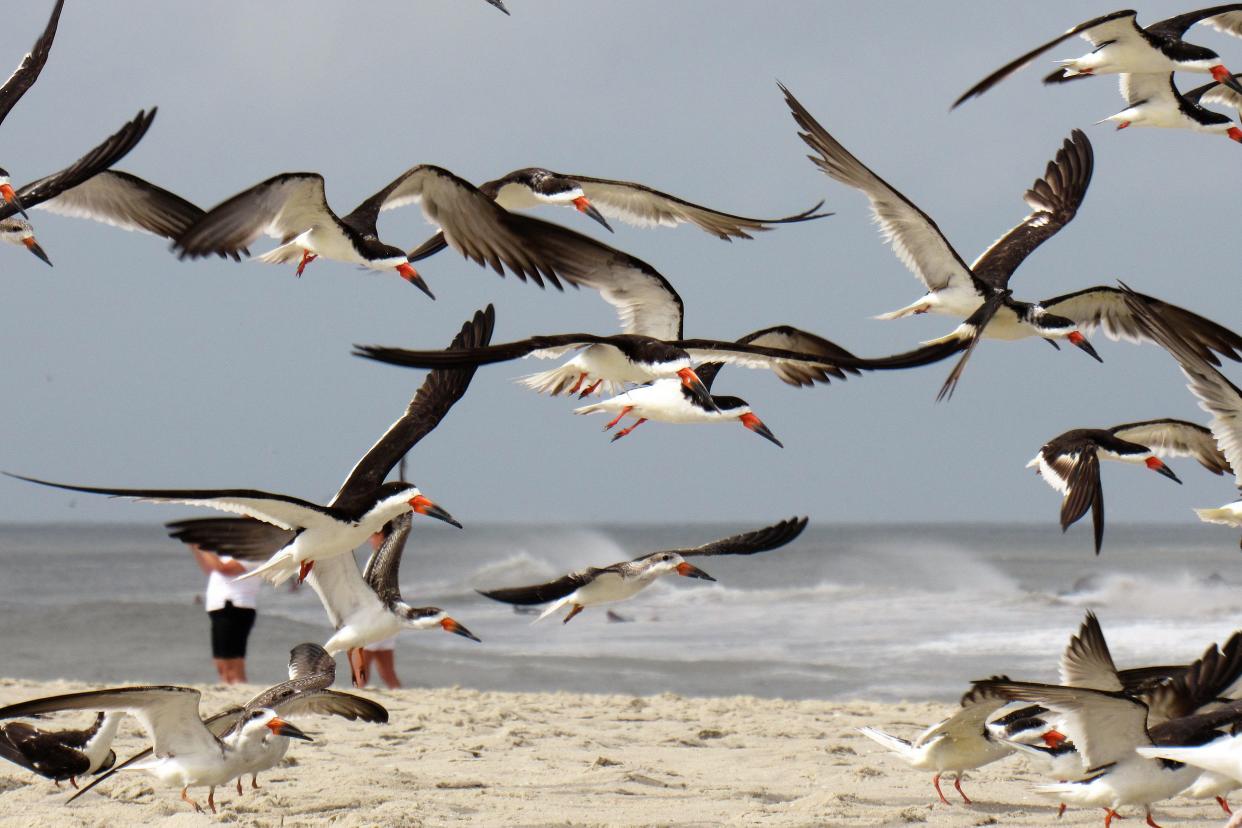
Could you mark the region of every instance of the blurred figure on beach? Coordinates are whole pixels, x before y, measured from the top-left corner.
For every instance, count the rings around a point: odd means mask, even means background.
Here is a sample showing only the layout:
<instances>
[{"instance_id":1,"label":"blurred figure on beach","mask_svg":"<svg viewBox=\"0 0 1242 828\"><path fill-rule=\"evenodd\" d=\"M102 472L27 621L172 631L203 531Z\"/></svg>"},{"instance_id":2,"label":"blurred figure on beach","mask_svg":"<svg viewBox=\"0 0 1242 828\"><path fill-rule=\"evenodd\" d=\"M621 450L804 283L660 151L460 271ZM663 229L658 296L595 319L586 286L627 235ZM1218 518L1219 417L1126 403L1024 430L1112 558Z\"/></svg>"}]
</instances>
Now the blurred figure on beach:
<instances>
[{"instance_id":1,"label":"blurred figure on beach","mask_svg":"<svg viewBox=\"0 0 1242 828\"><path fill-rule=\"evenodd\" d=\"M362 651L363 659L363 674L369 679L373 667L377 672L380 680L390 689L398 689L402 686L400 680L395 671L395 662L394 658L396 635L364 647Z\"/></svg>"},{"instance_id":2,"label":"blurred figure on beach","mask_svg":"<svg viewBox=\"0 0 1242 828\"><path fill-rule=\"evenodd\" d=\"M257 615L257 597L261 582L257 578L237 580L251 568L246 562L224 555L218 555L191 544L190 548L200 568L208 577L205 599L205 608L211 621L211 637L213 657L220 681L225 684L246 683L245 661L247 642Z\"/></svg>"},{"instance_id":3,"label":"blurred figure on beach","mask_svg":"<svg viewBox=\"0 0 1242 828\"><path fill-rule=\"evenodd\" d=\"M373 666L378 673L380 679L388 689L399 689L402 685L395 671L395 649L396 635L363 647L362 653L362 674L368 684ZM372 534L369 539L373 554L378 551L391 532L392 527L390 522L379 531Z\"/></svg>"}]
</instances>

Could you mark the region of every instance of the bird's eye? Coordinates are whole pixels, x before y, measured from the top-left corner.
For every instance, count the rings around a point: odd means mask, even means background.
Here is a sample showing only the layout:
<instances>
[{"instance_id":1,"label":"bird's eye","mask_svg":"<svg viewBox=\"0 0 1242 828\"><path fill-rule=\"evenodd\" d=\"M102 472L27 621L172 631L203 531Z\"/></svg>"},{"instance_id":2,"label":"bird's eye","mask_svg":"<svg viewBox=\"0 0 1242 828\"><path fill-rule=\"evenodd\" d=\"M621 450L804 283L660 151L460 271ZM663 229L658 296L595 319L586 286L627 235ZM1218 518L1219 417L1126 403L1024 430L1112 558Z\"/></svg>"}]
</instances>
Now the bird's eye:
<instances>
[{"instance_id":1,"label":"bird's eye","mask_svg":"<svg viewBox=\"0 0 1242 828\"><path fill-rule=\"evenodd\" d=\"M263 716L263 711L254 711L251 715L250 719L257 719Z\"/></svg>"}]
</instances>

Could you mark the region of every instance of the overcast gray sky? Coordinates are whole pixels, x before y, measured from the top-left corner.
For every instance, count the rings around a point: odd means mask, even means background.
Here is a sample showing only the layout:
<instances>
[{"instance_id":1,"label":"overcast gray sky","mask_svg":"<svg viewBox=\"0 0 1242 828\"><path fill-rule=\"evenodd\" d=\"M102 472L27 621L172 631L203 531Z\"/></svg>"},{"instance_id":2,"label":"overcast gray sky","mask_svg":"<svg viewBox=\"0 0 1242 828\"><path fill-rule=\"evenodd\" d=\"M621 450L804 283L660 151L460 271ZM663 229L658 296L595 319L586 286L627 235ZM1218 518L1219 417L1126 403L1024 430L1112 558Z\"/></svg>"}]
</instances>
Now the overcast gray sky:
<instances>
[{"instance_id":1,"label":"overcast gray sky","mask_svg":"<svg viewBox=\"0 0 1242 828\"><path fill-rule=\"evenodd\" d=\"M0 129L0 161L21 183L67 164L145 106L161 110L146 140L120 165L207 207L279 171L314 170L326 175L329 200L343 212L416 162L439 163L477 183L524 165L640 181L724 210L759 216L790 214L824 198L837 216L728 245L693 229L602 229L572 213L543 213L651 262L685 298L688 335L727 338L779 322L809 328L863 355L898 352L953 328L945 316L878 322L870 316L906 305L923 291L872 228L865 199L814 170L775 84L778 78L851 150L931 215L968 261L1027 212L1021 196L1074 126L1085 129L1096 147L1096 178L1075 222L1028 260L1013 282L1019 296L1036 299L1118 279L1241 329L1237 236L1242 148L1222 137L1091 125L1123 107L1112 78L1047 89L1037 81L1055 59L1086 51L1078 39L954 114L947 107L966 87L1014 55L1112 5L1051 0L1040 4L509 0L510 18L479 0L396 0L392 2L69 0L47 69ZM616 331L613 311L593 291L548 291L482 270L449 250L419 266L439 299L433 302L395 276L319 261L298 281L291 268L220 261L178 262L160 240L71 219L35 213L52 270L19 248L0 249L3 284L0 379L6 398L0 468L68 482L122 486L251 486L323 500L407 402L423 374L350 357L352 342L440 348L476 307L497 304L497 341L559 331ZM949 365L796 391L759 372L724 371L716 389L747 398L786 446L783 451L735 426L647 425L615 445L600 431L603 419L571 416L571 402L533 395L512 380L549 363L513 363L481 369L468 395L412 456L411 478L463 521L645 521L763 520L804 512L819 521L1056 520L1059 497L1023 467L1044 441L1068 428L1168 416L1204 420L1167 355L1095 335L1103 366L1071 348L1058 353L1040 341L983 343L950 404L933 402ZM1185 487L1136 468L1105 467L1109 521L1195 521L1189 507L1228 502L1233 486L1184 460L1173 463ZM0 520L166 520L185 510L80 496L4 481ZM7 7L0 72L15 64L45 25L50 0ZM430 231L416 207L385 214L382 236L408 249ZM1192 40L1217 49L1242 72L1242 42L1197 26ZM1149 2L1145 22L1186 10L1186 3Z\"/></svg>"}]
</instances>

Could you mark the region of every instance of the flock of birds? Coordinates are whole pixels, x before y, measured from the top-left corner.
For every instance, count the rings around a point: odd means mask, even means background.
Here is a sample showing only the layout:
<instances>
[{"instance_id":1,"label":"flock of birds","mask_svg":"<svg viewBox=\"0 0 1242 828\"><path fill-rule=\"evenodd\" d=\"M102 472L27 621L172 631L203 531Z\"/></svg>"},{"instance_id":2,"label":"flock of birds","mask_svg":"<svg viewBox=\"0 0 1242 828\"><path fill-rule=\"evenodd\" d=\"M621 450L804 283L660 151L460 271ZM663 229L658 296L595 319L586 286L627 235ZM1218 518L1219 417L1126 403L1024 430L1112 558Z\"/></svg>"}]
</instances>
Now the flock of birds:
<instances>
[{"instance_id":1,"label":"flock of birds","mask_svg":"<svg viewBox=\"0 0 1242 828\"><path fill-rule=\"evenodd\" d=\"M244 577L307 580L320 597L335 632L323 645L301 644L290 653L289 679L236 708L202 719L197 689L169 686L112 688L24 701L0 710L0 756L57 781L130 769L146 769L199 809L188 789L205 785L213 812L215 788L274 767L293 740L311 738L285 718L315 712L370 722L387 721L387 711L371 699L332 690L336 653L346 652L355 684L364 684L360 649L405 629L440 629L478 642L476 635L439 608L411 606L400 594L399 567L415 513L462 526L415 485L387 477L465 394L479 366L528 357L569 360L522 380L534 392L606 398L576 409L577 414L608 413L616 441L646 422L734 423L782 445L744 399L713 394L712 387L725 364L767 370L789 385L809 386L875 371L915 368L958 356L939 395L949 398L982 339L1064 341L1100 360L1086 335L1099 328L1109 339L1158 343L1177 361L1211 420L1207 426L1167 418L1064 433L1045 444L1030 464L1062 495L1062 529L1092 511L1098 555L1105 526L1099 460L1138 463L1180 482L1162 458L1185 455L1242 485L1242 392L1220 372L1221 357L1242 362L1242 336L1200 315L1122 286L1096 286L1035 302L1015 299L1009 282L1026 257L1073 219L1091 181L1094 157L1087 135L1074 129L1024 197L1031 212L968 265L927 214L853 155L782 85L781 89L814 165L830 178L864 194L886 240L927 291L883 320L933 312L962 320L950 333L898 354L863 358L816 334L785 325L762 328L731 341L685 337L682 298L652 265L572 229L521 213L541 204L573 208L610 230L609 219L649 226L691 224L724 240L825 217L821 203L787 217L765 219L726 214L637 183L525 167L477 187L441 166L413 166L342 217L327 204L323 176L305 171L278 174L207 210L115 166L146 134L157 110L144 111L69 167L17 188L0 169L0 236L52 264L35 237L27 209L83 217L165 237L182 259L217 255L238 260L265 234L280 242L256 260L305 268L319 258L394 272L435 299L415 265L449 246L480 265L538 285L590 287L617 310L620 334L554 333L494 344L494 308L476 311L445 350L359 345L357 356L430 372L403 413L364 455L327 505L255 489L153 489L68 485L14 474L17 479L68 490L217 509L236 516L169 523L173 538L259 564ZM1189 666L1116 671L1094 615L1090 615L1062 658L1061 686L995 679L974 683L957 714L909 743L870 728L863 731L919 768L941 772L962 773L1017 751L1046 759L1057 784L1040 789L1069 803L1104 807L1107 826L1120 807L1149 805L1184 790L1217 798L1242 784L1242 703L1223 700L1242 670L1242 633ZM1080 34L1093 44L1089 55L1064 62L1045 82L1061 83L1098 74L1119 74L1126 108L1106 121L1222 133L1242 142L1242 129L1202 104L1242 102L1242 85L1213 52L1181 39L1196 22L1242 37L1242 3L1192 12L1142 28L1129 10L1087 21L990 74L955 103L977 96L1067 38ZM808 519L794 518L707 544L576 571L547 583L486 591L488 598L520 606L545 604L540 620L565 609L564 623L591 606L630 598L663 574L715 580L690 559L772 551L798 538ZM408 253L381 240L375 227L381 212L418 202L437 232ZM43 36L0 90L0 121L32 86L50 53L64 1L57 0ZM127 713L145 728L151 747L118 765L111 743ZM92 728L56 731L8 719L95 710ZM1242 503L1198 511L1205 520L1242 527ZM361 572L351 552L379 530L386 538ZM1176 88L1174 72L1209 73L1214 82L1184 94Z\"/></svg>"}]
</instances>

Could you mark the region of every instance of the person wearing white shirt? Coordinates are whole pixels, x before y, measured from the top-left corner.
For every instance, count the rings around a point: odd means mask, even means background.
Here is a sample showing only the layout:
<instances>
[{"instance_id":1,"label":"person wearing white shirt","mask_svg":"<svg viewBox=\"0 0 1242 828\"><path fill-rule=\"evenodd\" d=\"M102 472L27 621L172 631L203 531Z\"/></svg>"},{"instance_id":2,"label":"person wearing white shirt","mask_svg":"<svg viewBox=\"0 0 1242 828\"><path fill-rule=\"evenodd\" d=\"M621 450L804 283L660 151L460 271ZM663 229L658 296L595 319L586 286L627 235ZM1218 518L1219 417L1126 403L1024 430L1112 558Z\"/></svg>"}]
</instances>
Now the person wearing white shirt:
<instances>
[{"instance_id":1,"label":"person wearing white shirt","mask_svg":"<svg viewBox=\"0 0 1242 828\"><path fill-rule=\"evenodd\" d=\"M247 681L245 670L246 644L257 614L257 599L260 582L257 578L237 580L251 568L246 562L224 555L220 555L189 545L200 568L208 577L205 601L205 607L211 620L211 633L213 657L220 681L226 684L243 683Z\"/></svg>"}]
</instances>

